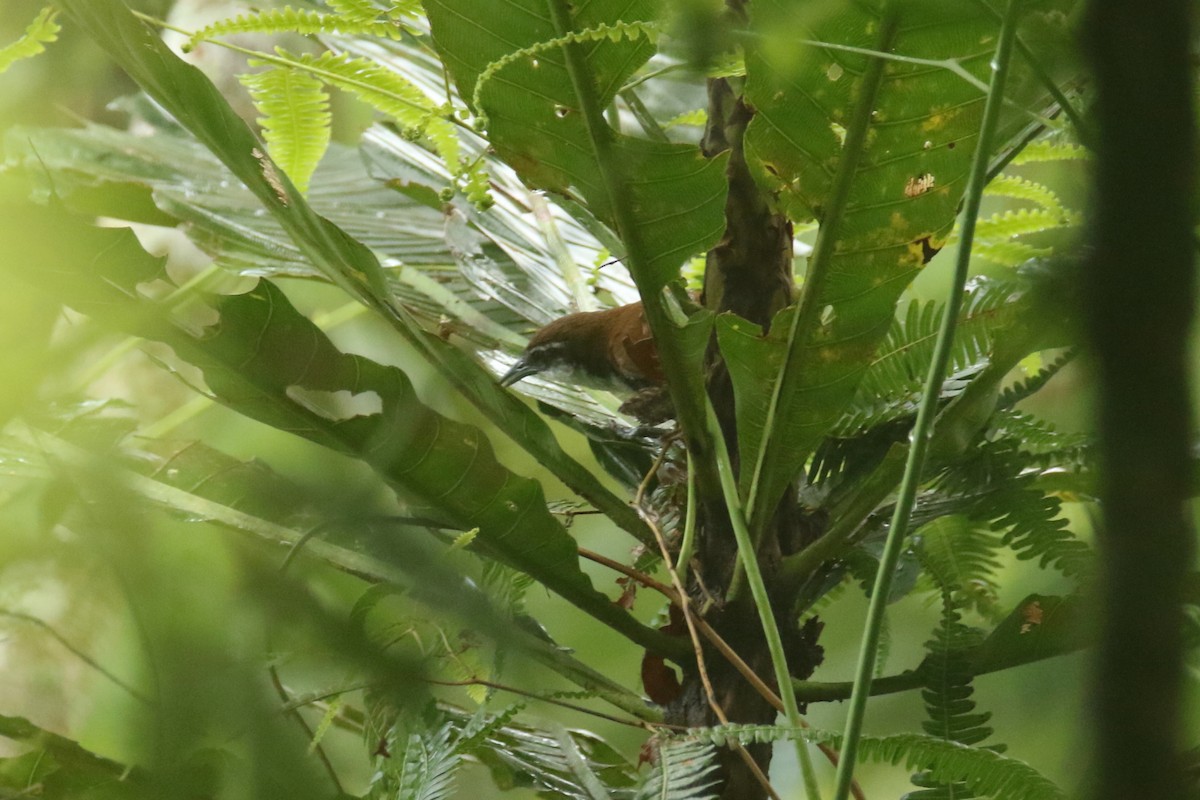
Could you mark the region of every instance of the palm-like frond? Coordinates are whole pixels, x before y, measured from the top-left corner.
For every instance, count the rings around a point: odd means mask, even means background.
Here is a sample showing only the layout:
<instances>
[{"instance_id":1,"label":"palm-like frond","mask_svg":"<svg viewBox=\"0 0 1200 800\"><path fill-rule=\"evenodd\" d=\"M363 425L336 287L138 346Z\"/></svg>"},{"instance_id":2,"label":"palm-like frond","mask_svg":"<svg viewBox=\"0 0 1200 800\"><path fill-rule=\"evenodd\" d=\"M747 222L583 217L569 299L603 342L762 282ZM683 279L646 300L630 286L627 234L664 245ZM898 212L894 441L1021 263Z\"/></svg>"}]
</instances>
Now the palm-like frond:
<instances>
[{"instance_id":1,"label":"palm-like frond","mask_svg":"<svg viewBox=\"0 0 1200 800\"><path fill-rule=\"evenodd\" d=\"M658 746L658 760L654 767L643 779L634 796L637 800L705 800L716 796L714 789L716 778L716 750L711 744L697 741L666 740Z\"/></svg>"},{"instance_id":2,"label":"palm-like frond","mask_svg":"<svg viewBox=\"0 0 1200 800\"><path fill-rule=\"evenodd\" d=\"M412 734L408 737L402 752L393 754L393 759L398 760L400 765L395 776L395 798L407 800L445 800L450 797L453 787L455 771L462 757L451 738L453 727L447 723L430 735Z\"/></svg>"},{"instance_id":3,"label":"palm-like frond","mask_svg":"<svg viewBox=\"0 0 1200 800\"><path fill-rule=\"evenodd\" d=\"M389 730L388 738L411 740L418 737L431 765L448 764L467 755L485 765L501 787L526 786L554 797L596 800L596 787L601 786L614 797L628 798L639 783L634 767L601 739L585 732L564 729L546 730L515 721L519 707L512 707L495 714L482 709L473 714L445 704L430 708L420 717L405 715ZM678 779L687 771L686 766L678 766L672 774ZM395 755L390 759L381 759L385 773L396 759ZM407 800L409 795L393 795Z\"/></svg>"}]
</instances>

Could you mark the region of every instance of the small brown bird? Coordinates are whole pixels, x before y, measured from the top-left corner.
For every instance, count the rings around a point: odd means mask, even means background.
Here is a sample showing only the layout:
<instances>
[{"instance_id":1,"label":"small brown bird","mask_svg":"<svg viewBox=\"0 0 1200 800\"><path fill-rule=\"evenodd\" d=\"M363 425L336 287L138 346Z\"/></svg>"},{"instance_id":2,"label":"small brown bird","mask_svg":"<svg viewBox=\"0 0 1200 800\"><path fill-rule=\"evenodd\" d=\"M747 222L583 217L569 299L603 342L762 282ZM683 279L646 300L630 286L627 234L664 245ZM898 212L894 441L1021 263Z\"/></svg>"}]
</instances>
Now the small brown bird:
<instances>
[{"instance_id":1,"label":"small brown bird","mask_svg":"<svg viewBox=\"0 0 1200 800\"><path fill-rule=\"evenodd\" d=\"M520 359L499 379L502 386L509 386L535 373L556 373L598 385L637 390L661 384L663 376L657 350L640 302L600 311L572 313L551 322L534 333Z\"/></svg>"}]
</instances>

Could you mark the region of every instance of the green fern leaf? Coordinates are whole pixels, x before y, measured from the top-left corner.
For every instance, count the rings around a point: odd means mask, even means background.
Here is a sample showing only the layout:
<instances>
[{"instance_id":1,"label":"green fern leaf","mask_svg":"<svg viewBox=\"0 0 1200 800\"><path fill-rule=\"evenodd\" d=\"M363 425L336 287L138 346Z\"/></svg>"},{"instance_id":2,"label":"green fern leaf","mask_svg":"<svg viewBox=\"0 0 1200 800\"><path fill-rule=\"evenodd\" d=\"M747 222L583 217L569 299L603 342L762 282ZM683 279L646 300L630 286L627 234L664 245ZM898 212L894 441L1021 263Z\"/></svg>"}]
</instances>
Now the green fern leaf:
<instances>
[{"instance_id":1,"label":"green fern leaf","mask_svg":"<svg viewBox=\"0 0 1200 800\"><path fill-rule=\"evenodd\" d=\"M374 20L378 18L381 12L380 8L370 0L325 0L329 8L345 19L357 21L364 20Z\"/></svg>"},{"instance_id":2,"label":"green fern leaf","mask_svg":"<svg viewBox=\"0 0 1200 800\"><path fill-rule=\"evenodd\" d=\"M487 739L495 735L511 724L515 718L525 707L521 704L513 704L497 714L489 714L481 707L460 730L456 747L463 752L469 752L483 745Z\"/></svg>"},{"instance_id":3,"label":"green fern leaf","mask_svg":"<svg viewBox=\"0 0 1200 800\"><path fill-rule=\"evenodd\" d=\"M1082 217L1079 213L1065 210L1055 211L1040 209L1022 209L1002 212L979 220L976 229L976 236L983 241L1005 240L1012 237L1033 234L1064 227L1073 227L1082 224Z\"/></svg>"},{"instance_id":4,"label":"green fern leaf","mask_svg":"<svg viewBox=\"0 0 1200 800\"><path fill-rule=\"evenodd\" d=\"M1022 451L1022 442L1007 438L983 442L965 459L954 464L938 482L938 492L946 497L953 498L954 513L964 513L976 520L987 520L994 531L1002 532L1002 542L1015 551L1021 560L1037 560L1042 568L1053 567L1069 577L1086 578L1094 568L1094 557L1091 548L1068 531L1068 521L1061 518L1061 503L1058 498L1048 495L1033 486L1038 470L1029 469L1037 466L1038 456Z\"/></svg>"},{"instance_id":5,"label":"green fern leaf","mask_svg":"<svg viewBox=\"0 0 1200 800\"><path fill-rule=\"evenodd\" d=\"M305 73L282 67L274 67L263 72L240 76L240 80L249 90L256 107L262 115L258 121L262 126L270 155L302 192L306 192L312 175L330 143L332 118L329 107L329 97L322 82Z\"/></svg>"},{"instance_id":6,"label":"green fern leaf","mask_svg":"<svg viewBox=\"0 0 1200 800\"><path fill-rule=\"evenodd\" d=\"M490 176L487 170L485 159L476 159L466 169L466 179L464 189L467 199L478 209L485 211L493 205L495 201L491 194L491 187Z\"/></svg>"},{"instance_id":7,"label":"green fern leaf","mask_svg":"<svg viewBox=\"0 0 1200 800\"><path fill-rule=\"evenodd\" d=\"M972 253L1004 266L1009 267L1017 267L1035 258L1043 258L1052 254L1054 248L1046 247L1038 247L1019 241L1005 240L1001 241L983 242L977 241L973 246Z\"/></svg>"},{"instance_id":8,"label":"green fern leaf","mask_svg":"<svg viewBox=\"0 0 1200 800\"><path fill-rule=\"evenodd\" d=\"M1058 214L1062 213L1063 207L1056 193L1047 186L1018 176L1006 175L1002 174L993 180L984 190L986 195L1004 197L1031 202L1037 205L1040 209Z\"/></svg>"},{"instance_id":9,"label":"green fern leaf","mask_svg":"<svg viewBox=\"0 0 1200 800\"><path fill-rule=\"evenodd\" d=\"M939 517L924 525L914 533L915 550L924 569L924 576L931 580L938 594L951 596L956 606L975 606L981 613L990 618L997 614L996 601L998 587L995 580L995 571L1001 566L995 555L1001 544L997 535L978 522L974 522L964 515L951 514Z\"/></svg>"},{"instance_id":10,"label":"green fern leaf","mask_svg":"<svg viewBox=\"0 0 1200 800\"><path fill-rule=\"evenodd\" d=\"M929 362L938 333L942 305L936 302L913 301L892 326L863 377L855 397L833 430L837 436L853 436L875 427L915 414ZM956 330L949 377L943 389L942 398L949 399L965 388L966 380L989 357L995 336L1009 323L1004 308L1017 288L1012 282L976 280L968 289Z\"/></svg>"},{"instance_id":11,"label":"green fern leaf","mask_svg":"<svg viewBox=\"0 0 1200 800\"><path fill-rule=\"evenodd\" d=\"M860 744L860 756L866 760L883 761L895 764L903 763L907 769L923 768L931 780L945 784L960 783L976 795L1000 797L1010 800L1066 800L1067 795L1056 785L1025 763L1005 756L995 751L917 734L899 734L885 737L864 737Z\"/></svg>"},{"instance_id":12,"label":"green fern leaf","mask_svg":"<svg viewBox=\"0 0 1200 800\"><path fill-rule=\"evenodd\" d=\"M195 32L184 47L184 51L189 51L204 41L220 36L244 33L293 33L303 35L336 35L378 37L398 39L403 35L403 28L392 19L378 21L373 18L366 19L351 15L327 14L312 10L284 7L257 12L242 14L215 22Z\"/></svg>"},{"instance_id":13,"label":"green fern leaf","mask_svg":"<svg viewBox=\"0 0 1200 800\"><path fill-rule=\"evenodd\" d=\"M1094 439L1086 433L1061 431L1052 424L1028 414L1009 409L1004 409L996 412L991 424L990 436L995 439L1005 439L1019 444L1021 452L1029 456L1031 465L1044 468L1067 469L1095 469Z\"/></svg>"},{"instance_id":14,"label":"green fern leaf","mask_svg":"<svg viewBox=\"0 0 1200 800\"><path fill-rule=\"evenodd\" d=\"M46 49L44 45L56 41L61 28L57 22L58 12L51 6L42 9L18 40L0 50L0 74L4 73L16 62L37 56Z\"/></svg>"},{"instance_id":15,"label":"green fern leaf","mask_svg":"<svg viewBox=\"0 0 1200 800\"><path fill-rule=\"evenodd\" d=\"M315 56L310 54L296 56L280 51L281 55L316 77L351 93L381 113L393 118L411 131L429 135L434 144L450 151L439 150L439 154L448 161L459 158L457 137L446 133L453 130L451 123L442 117L443 110L432 101L422 90L402 76L371 60L346 54L327 52Z\"/></svg>"},{"instance_id":16,"label":"green fern leaf","mask_svg":"<svg viewBox=\"0 0 1200 800\"><path fill-rule=\"evenodd\" d=\"M455 126L444 116L432 115L426 118L423 129L425 134L444 161L452 175L457 176L463 173L463 166L460 160L460 144Z\"/></svg>"},{"instance_id":17,"label":"green fern leaf","mask_svg":"<svg viewBox=\"0 0 1200 800\"><path fill-rule=\"evenodd\" d=\"M1040 141L1032 143L1023 149L1012 162L1017 165L1039 162L1073 160L1085 160L1090 159L1090 154L1085 148L1078 144L1068 142L1052 141Z\"/></svg>"},{"instance_id":18,"label":"green fern leaf","mask_svg":"<svg viewBox=\"0 0 1200 800\"><path fill-rule=\"evenodd\" d=\"M951 587L942 586L942 620L931 641L927 643L928 655L922 664L921 673L924 679L923 699L927 716L921 727L929 734L946 741L975 746L989 737L993 731L985 725L990 719L990 713L972 713L976 706L971 697L973 693L971 665L966 653L983 641L983 633L962 624ZM945 783L927 771L923 770L912 776L913 784L926 790L908 796L928 800L941 797L963 800L974 796L968 787L960 781ZM954 570L968 574L970 570ZM943 551L942 556L954 556Z\"/></svg>"},{"instance_id":19,"label":"green fern leaf","mask_svg":"<svg viewBox=\"0 0 1200 800\"><path fill-rule=\"evenodd\" d=\"M1072 348L1061 354L1050 363L1042 367L1037 373L1006 388L1002 391L996 406L1001 409L1009 408L1022 400L1031 396L1041 389L1046 383L1064 367L1073 360L1077 354L1076 350Z\"/></svg>"}]
</instances>

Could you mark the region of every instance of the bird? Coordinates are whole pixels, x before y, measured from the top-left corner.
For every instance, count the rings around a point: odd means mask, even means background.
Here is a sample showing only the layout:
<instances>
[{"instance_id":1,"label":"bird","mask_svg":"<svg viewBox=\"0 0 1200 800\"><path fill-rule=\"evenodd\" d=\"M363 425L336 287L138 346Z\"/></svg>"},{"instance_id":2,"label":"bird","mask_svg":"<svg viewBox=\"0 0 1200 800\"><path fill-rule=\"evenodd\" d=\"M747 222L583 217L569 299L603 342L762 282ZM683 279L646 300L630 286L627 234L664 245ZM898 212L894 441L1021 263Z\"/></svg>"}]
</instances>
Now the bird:
<instances>
[{"instance_id":1,"label":"bird","mask_svg":"<svg viewBox=\"0 0 1200 800\"><path fill-rule=\"evenodd\" d=\"M587 383L600 388L637 391L661 385L664 380L658 353L640 301L604 310L571 313L554 320L535 332L520 357L500 379L501 386L508 387L529 376L542 373Z\"/></svg>"}]
</instances>

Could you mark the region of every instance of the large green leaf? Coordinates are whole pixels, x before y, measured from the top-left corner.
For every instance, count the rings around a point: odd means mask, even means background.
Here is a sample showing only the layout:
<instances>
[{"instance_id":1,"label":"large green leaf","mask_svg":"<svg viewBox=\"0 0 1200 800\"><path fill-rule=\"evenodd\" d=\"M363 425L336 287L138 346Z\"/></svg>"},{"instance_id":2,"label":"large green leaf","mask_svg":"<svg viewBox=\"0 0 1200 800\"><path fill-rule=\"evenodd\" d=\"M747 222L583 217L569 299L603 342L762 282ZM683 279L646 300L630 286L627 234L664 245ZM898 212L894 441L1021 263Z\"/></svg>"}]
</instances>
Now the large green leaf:
<instances>
[{"instance_id":1,"label":"large green leaf","mask_svg":"<svg viewBox=\"0 0 1200 800\"><path fill-rule=\"evenodd\" d=\"M817 218L830 242L823 265L811 264L800 307L807 309L798 326L790 315L774 321L772 332L784 329L787 347L776 374L744 367L733 370L737 395L743 491L756 490L754 517L760 522L850 400L874 352L891 325L898 297L950 235L976 142L984 101L979 79L986 75L999 24L992 10L982 3L851 3L823 15L782 0L763 0L752 5L758 44L747 57L747 96L758 112L746 132L747 158L762 184L778 193L779 201L793 219ZM999 139L1001 148L1032 118L1020 108L1039 94L1025 71L1012 83L1010 108ZM727 322L721 344L730 363L754 358L759 351ZM922 64L885 60L876 91L868 79L872 50L923 60ZM853 148L855 130L863 134L861 148ZM836 42L843 50L818 43Z\"/></svg>"},{"instance_id":2,"label":"large green leaf","mask_svg":"<svg viewBox=\"0 0 1200 800\"><path fill-rule=\"evenodd\" d=\"M485 0L430 0L426 5L435 42L465 98L479 98L477 112L486 115L488 136L499 152L532 186L581 195L592 213L615 228L615 212L604 172L616 164L627 184L639 239L647 247L644 275L635 275L643 295L658 289L677 275L680 264L691 254L710 248L724 228L725 185L722 159L706 160L696 146L643 140L625 136L606 127L590 130L583 103L574 88L562 47L532 50L488 74L488 67L535 46L562 39L547 0L509 0L499 7ZM655 51L654 45L640 35L606 37L597 33L595 38L577 46L601 107L609 105L622 82ZM569 34L655 20L661 10L656 0L595 0L575 6ZM611 156L601 151L610 145Z\"/></svg>"},{"instance_id":3,"label":"large green leaf","mask_svg":"<svg viewBox=\"0 0 1200 800\"><path fill-rule=\"evenodd\" d=\"M550 589L641 644L657 647L667 638L643 626L597 591L580 568L574 542L548 510L539 483L508 471L496 461L486 437L477 428L447 419L421 402L403 371L338 351L319 328L293 308L281 291L265 280L247 294L214 298L215 322L189 311L187 318L172 317L172 311L143 295L140 288L164 279L160 260L147 255L129 231L97 229L63 214L29 208L10 211L20 238L11 254L30 279L103 324L169 344L179 357L201 369L209 389L226 405L243 414L367 462L395 489L428 505L430 515L462 530L477 529L475 548L534 577Z\"/></svg>"},{"instance_id":4,"label":"large green leaf","mask_svg":"<svg viewBox=\"0 0 1200 800\"><path fill-rule=\"evenodd\" d=\"M646 526L629 506L603 485L596 476L562 450L548 426L531 409L500 387L479 364L445 341L418 328L410 314L392 297L377 257L363 244L353 239L332 222L316 213L265 152L263 147L203 73L178 59L152 31L132 15L121 0L66 0L62 7L83 29L87 30L140 86L218 157L231 172L248 187L317 270L388 321L483 414L556 473L567 484L628 531L645 542L652 541Z\"/></svg>"}]
</instances>

